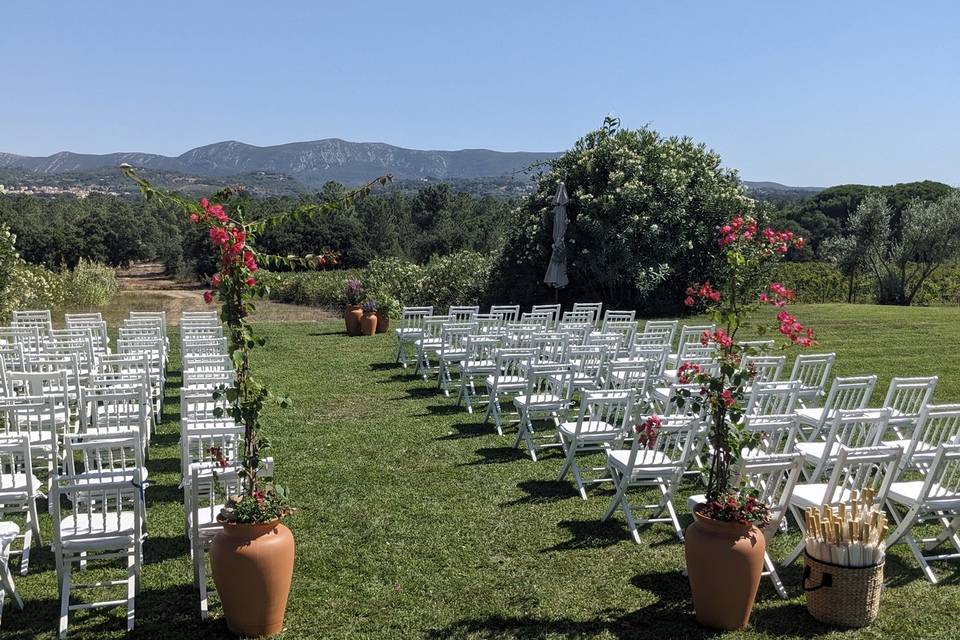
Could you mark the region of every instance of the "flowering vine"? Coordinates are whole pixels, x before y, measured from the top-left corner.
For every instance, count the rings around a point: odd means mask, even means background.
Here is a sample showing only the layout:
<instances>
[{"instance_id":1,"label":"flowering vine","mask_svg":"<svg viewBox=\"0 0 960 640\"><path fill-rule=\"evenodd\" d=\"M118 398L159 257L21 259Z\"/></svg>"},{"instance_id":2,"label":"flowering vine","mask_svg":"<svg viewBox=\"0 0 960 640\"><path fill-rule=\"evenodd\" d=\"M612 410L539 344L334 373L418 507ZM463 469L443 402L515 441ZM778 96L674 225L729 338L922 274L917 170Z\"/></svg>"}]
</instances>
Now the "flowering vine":
<instances>
[{"instance_id":1,"label":"flowering vine","mask_svg":"<svg viewBox=\"0 0 960 640\"><path fill-rule=\"evenodd\" d=\"M305 268L337 263L336 256L329 254L298 257L270 255L256 249L256 237L269 227L281 222L317 216L349 206L355 199L369 192L376 183L385 184L391 177L384 176L333 201L304 205L293 211L258 220L246 220L241 206L233 201L230 189L219 192L212 202L205 198L195 202L184 200L179 194L158 189L142 178L128 165L121 165L122 172L137 184L145 198L172 204L186 213L193 224L206 226L210 244L217 257L217 272L209 279L210 289L202 294L208 304L219 301L221 321L227 326L229 356L236 371L235 381L231 387L222 387L214 393L214 398L225 397L229 404L226 413L245 429L240 458L245 495L234 497L225 511L241 522L257 522L271 519L289 512L282 486L258 481L267 442L258 433L260 415L266 401L271 400L284 407L290 404L289 398L277 396L255 378L251 366L251 352L265 343L265 338L256 335L248 317L256 308L251 299L269 293L256 277L261 265ZM212 454L221 467L226 464L221 450ZM223 416L223 409L216 409L216 416Z\"/></svg>"},{"instance_id":2,"label":"flowering vine","mask_svg":"<svg viewBox=\"0 0 960 640\"><path fill-rule=\"evenodd\" d=\"M786 340L781 348L792 345L807 347L814 343L813 330L803 325L784 308L795 299L795 293L779 283L770 281L774 266L793 247L802 247L805 241L791 232L759 227L752 217L738 216L719 228L719 245L726 259L716 284L708 281L690 286L685 293L684 303L689 309L707 312L718 326L716 330L703 332L699 341L705 346L714 345L717 351L717 368L709 369L698 364L682 362L678 369L678 379L684 384L699 384L700 389L680 388L671 400L680 408L687 407L695 413L706 411L710 420L709 437L713 452L708 480L704 513L717 519L747 522L761 521L766 511L756 505L756 495L730 490L732 465L738 460L742 449L757 445L758 435L741 428L746 391L757 373L753 366L742 366L743 357L759 352L754 348L737 344L735 338L747 317L765 305L780 309L776 317L778 333Z\"/></svg>"}]
</instances>

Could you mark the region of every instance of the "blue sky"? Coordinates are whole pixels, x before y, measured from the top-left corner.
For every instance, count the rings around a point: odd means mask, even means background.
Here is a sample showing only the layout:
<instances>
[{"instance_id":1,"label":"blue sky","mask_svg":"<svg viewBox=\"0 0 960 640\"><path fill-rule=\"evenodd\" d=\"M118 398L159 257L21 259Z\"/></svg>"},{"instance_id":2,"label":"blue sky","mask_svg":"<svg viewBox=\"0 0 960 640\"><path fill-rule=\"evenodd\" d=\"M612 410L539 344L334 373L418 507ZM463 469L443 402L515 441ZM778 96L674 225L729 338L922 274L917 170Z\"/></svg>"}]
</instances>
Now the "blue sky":
<instances>
[{"instance_id":1,"label":"blue sky","mask_svg":"<svg viewBox=\"0 0 960 640\"><path fill-rule=\"evenodd\" d=\"M0 5L0 151L42 156L64 149L81 152L144 151L176 155L192 147L231 138L259 145L332 137L434 149L563 150L613 112L630 128L647 124L666 134L689 135L715 149L747 179L817 186L848 182L881 184L927 178L960 184L960 3L830 2L514 2L450 0L446 2L171 2L157 0L42 2L17 0Z\"/></svg>"}]
</instances>

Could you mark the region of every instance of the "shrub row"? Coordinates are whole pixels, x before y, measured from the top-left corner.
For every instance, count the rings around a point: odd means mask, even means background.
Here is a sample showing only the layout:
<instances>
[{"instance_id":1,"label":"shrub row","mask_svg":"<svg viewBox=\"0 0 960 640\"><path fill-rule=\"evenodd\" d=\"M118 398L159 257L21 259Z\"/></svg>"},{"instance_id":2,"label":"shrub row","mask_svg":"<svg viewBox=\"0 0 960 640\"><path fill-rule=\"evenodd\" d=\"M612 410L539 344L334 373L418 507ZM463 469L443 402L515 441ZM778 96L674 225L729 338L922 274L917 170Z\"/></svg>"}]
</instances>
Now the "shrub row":
<instances>
[{"instance_id":1,"label":"shrub row","mask_svg":"<svg viewBox=\"0 0 960 640\"><path fill-rule=\"evenodd\" d=\"M782 283L796 292L798 303L824 303L847 302L849 282L831 263L821 262L786 262L778 265L776 277ZM924 283L914 302L918 305L960 305L960 264L941 265ZM875 278L865 270L855 277L853 289L853 302L873 304L877 299L877 284Z\"/></svg>"},{"instance_id":2,"label":"shrub row","mask_svg":"<svg viewBox=\"0 0 960 640\"><path fill-rule=\"evenodd\" d=\"M339 309L346 304L344 286L348 278L358 278L367 295L390 307L398 308L402 305L432 305L436 308L445 308L452 304L480 304L487 301L491 271L495 260L492 255L468 251L433 258L423 266L398 257L373 260L366 268L330 271L286 273L274 272L260 274L260 282L269 288L269 298L276 301L335 309Z\"/></svg>"}]
</instances>

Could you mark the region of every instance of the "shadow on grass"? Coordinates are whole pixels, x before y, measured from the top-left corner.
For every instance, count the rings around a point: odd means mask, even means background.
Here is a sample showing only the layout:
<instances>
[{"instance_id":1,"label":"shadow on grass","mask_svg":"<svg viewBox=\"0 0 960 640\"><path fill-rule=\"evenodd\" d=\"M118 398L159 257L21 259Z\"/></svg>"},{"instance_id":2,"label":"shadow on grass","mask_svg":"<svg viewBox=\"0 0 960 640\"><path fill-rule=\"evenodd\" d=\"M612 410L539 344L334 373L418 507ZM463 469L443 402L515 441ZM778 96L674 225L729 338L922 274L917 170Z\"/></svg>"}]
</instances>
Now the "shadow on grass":
<instances>
[{"instance_id":1,"label":"shadow on grass","mask_svg":"<svg viewBox=\"0 0 960 640\"><path fill-rule=\"evenodd\" d=\"M346 330L330 330L324 331L313 332L305 334L306 336L311 337L316 337L337 336L348 337Z\"/></svg>"},{"instance_id":2,"label":"shadow on grass","mask_svg":"<svg viewBox=\"0 0 960 640\"><path fill-rule=\"evenodd\" d=\"M494 616L459 620L441 629L433 629L426 632L425 637L430 640L453 638L491 638L521 640L542 640L548 638L585 638L607 634L617 639L668 638L705 639L718 637L721 633L700 627L694 617L686 579L679 571L640 575L632 580L633 587L651 592L659 598L654 603L633 611L611 608L597 610L592 617L586 619L558 618L543 618L531 616Z\"/></svg>"},{"instance_id":3,"label":"shadow on grass","mask_svg":"<svg viewBox=\"0 0 960 640\"><path fill-rule=\"evenodd\" d=\"M543 480L530 480L517 483L517 487L527 495L504 503L501 506L515 506L533 504L542 504L579 497L569 481Z\"/></svg>"},{"instance_id":4,"label":"shadow on grass","mask_svg":"<svg viewBox=\"0 0 960 640\"><path fill-rule=\"evenodd\" d=\"M628 530L622 522L611 520L602 523L598 514L597 518L585 521L575 520L566 520L558 523L558 527L565 529L572 535L569 540L541 550L542 553L584 549L596 549L609 547L618 544L628 542L632 544L632 539Z\"/></svg>"},{"instance_id":5,"label":"shadow on grass","mask_svg":"<svg viewBox=\"0 0 960 640\"><path fill-rule=\"evenodd\" d=\"M395 362L384 362L380 363L373 363L369 366L370 370L375 371L379 371L397 369L402 368L402 364Z\"/></svg>"},{"instance_id":6,"label":"shadow on grass","mask_svg":"<svg viewBox=\"0 0 960 640\"><path fill-rule=\"evenodd\" d=\"M477 457L479 458L470 462L461 464L460 466L471 466L487 464L496 464L511 463L520 460L530 460L526 453L518 448L510 447L483 447L476 450Z\"/></svg>"},{"instance_id":7,"label":"shadow on grass","mask_svg":"<svg viewBox=\"0 0 960 640\"><path fill-rule=\"evenodd\" d=\"M487 436L495 433L492 426L479 423L458 423L450 426L452 432L436 438L437 441L454 440Z\"/></svg>"}]
</instances>

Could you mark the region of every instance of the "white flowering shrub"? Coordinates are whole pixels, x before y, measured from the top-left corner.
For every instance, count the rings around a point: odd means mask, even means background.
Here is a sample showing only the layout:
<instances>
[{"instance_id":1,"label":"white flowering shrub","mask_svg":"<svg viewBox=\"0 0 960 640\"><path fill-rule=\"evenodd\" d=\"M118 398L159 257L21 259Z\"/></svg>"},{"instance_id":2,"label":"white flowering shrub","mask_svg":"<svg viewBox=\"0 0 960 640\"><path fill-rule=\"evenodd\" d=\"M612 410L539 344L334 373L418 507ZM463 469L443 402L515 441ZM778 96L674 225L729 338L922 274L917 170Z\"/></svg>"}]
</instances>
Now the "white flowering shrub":
<instances>
[{"instance_id":1,"label":"white flowering shrub","mask_svg":"<svg viewBox=\"0 0 960 640\"><path fill-rule=\"evenodd\" d=\"M527 304L542 300L553 300L554 292L542 283L552 250L552 201L559 182L564 181L569 195L566 246L569 286L559 292L561 301L602 301L615 307L639 309L652 314L677 310L680 294L690 282L708 280L721 256L716 240L718 226L738 214L758 215L756 203L747 198L735 171L721 167L720 156L687 138L666 138L649 129L630 130L605 127L580 138L573 149L548 163L548 170L538 176L535 191L515 210L513 226L493 275L493 290L498 301Z\"/></svg>"}]
</instances>

